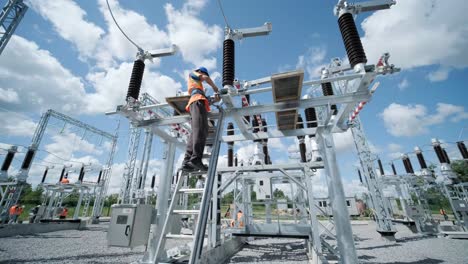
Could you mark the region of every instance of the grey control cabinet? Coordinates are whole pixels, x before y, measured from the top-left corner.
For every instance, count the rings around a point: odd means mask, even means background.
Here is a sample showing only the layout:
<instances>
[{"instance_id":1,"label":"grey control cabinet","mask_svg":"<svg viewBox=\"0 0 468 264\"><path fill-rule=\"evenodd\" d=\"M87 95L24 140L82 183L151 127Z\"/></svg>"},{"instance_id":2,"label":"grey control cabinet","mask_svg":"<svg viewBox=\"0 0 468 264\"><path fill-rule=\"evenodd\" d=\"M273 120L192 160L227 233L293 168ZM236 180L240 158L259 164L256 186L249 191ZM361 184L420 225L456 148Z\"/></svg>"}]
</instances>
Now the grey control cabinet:
<instances>
[{"instance_id":1,"label":"grey control cabinet","mask_svg":"<svg viewBox=\"0 0 468 264\"><path fill-rule=\"evenodd\" d=\"M110 224L107 235L108 245L110 246L125 247L129 247L131 248L147 244L153 212L155 210L152 205L146 205L142 204L138 205L128 204L117 204L112 206L112 210Z\"/></svg>"}]
</instances>

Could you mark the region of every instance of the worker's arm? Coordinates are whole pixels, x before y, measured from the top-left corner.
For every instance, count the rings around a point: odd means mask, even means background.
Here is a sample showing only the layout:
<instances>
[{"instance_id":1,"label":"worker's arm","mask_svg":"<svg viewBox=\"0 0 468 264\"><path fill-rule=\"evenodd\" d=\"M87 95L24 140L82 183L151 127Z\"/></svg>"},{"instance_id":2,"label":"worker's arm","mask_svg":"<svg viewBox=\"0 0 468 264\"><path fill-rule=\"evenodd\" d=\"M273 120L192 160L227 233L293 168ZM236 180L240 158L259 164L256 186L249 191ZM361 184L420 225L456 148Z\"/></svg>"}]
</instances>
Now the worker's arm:
<instances>
[{"instance_id":1,"label":"worker's arm","mask_svg":"<svg viewBox=\"0 0 468 264\"><path fill-rule=\"evenodd\" d=\"M219 91L218 87L217 87L209 76L203 74L201 75L200 76L201 80L207 82L213 89L217 94Z\"/></svg>"}]
</instances>

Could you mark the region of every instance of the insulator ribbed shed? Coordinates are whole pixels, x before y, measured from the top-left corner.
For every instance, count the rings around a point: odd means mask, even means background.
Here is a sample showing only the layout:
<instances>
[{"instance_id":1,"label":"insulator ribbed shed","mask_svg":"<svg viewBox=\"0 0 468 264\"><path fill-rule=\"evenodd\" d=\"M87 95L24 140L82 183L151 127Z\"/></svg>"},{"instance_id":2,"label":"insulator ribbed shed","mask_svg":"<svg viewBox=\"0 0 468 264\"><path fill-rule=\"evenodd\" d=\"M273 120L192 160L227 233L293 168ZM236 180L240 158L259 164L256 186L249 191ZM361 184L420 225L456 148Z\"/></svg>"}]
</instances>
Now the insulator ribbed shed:
<instances>
[{"instance_id":1,"label":"insulator ribbed shed","mask_svg":"<svg viewBox=\"0 0 468 264\"><path fill-rule=\"evenodd\" d=\"M468 159L468 153L467 148L463 141L459 141L458 143L457 141L457 146L463 158L464 159Z\"/></svg>"},{"instance_id":2,"label":"insulator ribbed shed","mask_svg":"<svg viewBox=\"0 0 468 264\"><path fill-rule=\"evenodd\" d=\"M415 150L416 155L421 168L422 169L427 169L427 165L425 161L424 157L420 148L418 147L416 147Z\"/></svg>"},{"instance_id":3,"label":"insulator ribbed shed","mask_svg":"<svg viewBox=\"0 0 468 264\"><path fill-rule=\"evenodd\" d=\"M134 63L127 93L127 101L129 97L133 98L134 100L138 100L139 95L142 81L145 67L145 63L141 60L138 60L140 59L134 61Z\"/></svg>"},{"instance_id":4,"label":"insulator ribbed shed","mask_svg":"<svg viewBox=\"0 0 468 264\"><path fill-rule=\"evenodd\" d=\"M9 168L14 158L16 152L14 151L8 151L8 152L2 165L1 170L2 171L8 171Z\"/></svg>"},{"instance_id":5,"label":"insulator ribbed shed","mask_svg":"<svg viewBox=\"0 0 468 264\"><path fill-rule=\"evenodd\" d=\"M28 149L28 150L21 166L21 169L26 170L24 169L29 169L33 158L35 154L35 150L31 149Z\"/></svg>"},{"instance_id":6,"label":"insulator ribbed shed","mask_svg":"<svg viewBox=\"0 0 468 264\"><path fill-rule=\"evenodd\" d=\"M306 154L306 146L304 140L305 137L303 136L299 136L297 137L299 140L299 149L301 158L301 162L305 162L307 161ZM297 117L297 123L296 128L299 129L303 129L304 127L303 120L300 114Z\"/></svg>"},{"instance_id":7,"label":"insulator ribbed shed","mask_svg":"<svg viewBox=\"0 0 468 264\"><path fill-rule=\"evenodd\" d=\"M152 176L151 185L151 189L154 189L155 183L155 179L156 175L155 174Z\"/></svg>"},{"instance_id":8,"label":"insulator ribbed shed","mask_svg":"<svg viewBox=\"0 0 468 264\"><path fill-rule=\"evenodd\" d=\"M325 83L323 83L321 84L322 90L324 96L330 96L334 95L334 90L333 92L332 84L329 82ZM332 116L337 114L337 106L335 105L331 105Z\"/></svg>"},{"instance_id":9,"label":"insulator ribbed shed","mask_svg":"<svg viewBox=\"0 0 468 264\"><path fill-rule=\"evenodd\" d=\"M306 108L305 111L304 111L307 123L307 128L313 128L318 126L317 120L317 116L315 108L311 107L312 108ZM312 137L314 135L309 135L309 137Z\"/></svg>"},{"instance_id":10,"label":"insulator ribbed shed","mask_svg":"<svg viewBox=\"0 0 468 264\"><path fill-rule=\"evenodd\" d=\"M397 172L394 164L392 161L391 165L392 171L394 175L397 175Z\"/></svg>"},{"instance_id":11,"label":"insulator ribbed shed","mask_svg":"<svg viewBox=\"0 0 468 264\"><path fill-rule=\"evenodd\" d=\"M234 142L228 142L228 167L232 167L233 165L233 150ZM227 135L230 136L234 135L234 126L232 122L229 122L227 126Z\"/></svg>"},{"instance_id":12,"label":"insulator ribbed shed","mask_svg":"<svg viewBox=\"0 0 468 264\"><path fill-rule=\"evenodd\" d=\"M44 183L47 175L48 173L49 168L46 168L43 175L41 182L42 183Z\"/></svg>"},{"instance_id":13,"label":"insulator ribbed shed","mask_svg":"<svg viewBox=\"0 0 468 264\"><path fill-rule=\"evenodd\" d=\"M103 171L104 170L100 170L97 182L99 184L100 183Z\"/></svg>"},{"instance_id":14,"label":"insulator ribbed shed","mask_svg":"<svg viewBox=\"0 0 468 264\"><path fill-rule=\"evenodd\" d=\"M222 83L223 87L227 85L233 86L235 75L235 44L233 40L231 39L226 39L223 43L223 78Z\"/></svg>"},{"instance_id":15,"label":"insulator ribbed shed","mask_svg":"<svg viewBox=\"0 0 468 264\"><path fill-rule=\"evenodd\" d=\"M447 153L445 149L442 149L442 152L445 160L447 164L450 164L451 163Z\"/></svg>"},{"instance_id":16,"label":"insulator ribbed shed","mask_svg":"<svg viewBox=\"0 0 468 264\"><path fill-rule=\"evenodd\" d=\"M354 68L355 65L362 63L366 63L367 61L366 55L364 51L360 37L352 14L350 13L345 13L339 16L338 22L341 33L344 43L347 54L351 65Z\"/></svg>"},{"instance_id":17,"label":"insulator ribbed shed","mask_svg":"<svg viewBox=\"0 0 468 264\"><path fill-rule=\"evenodd\" d=\"M406 172L406 173L410 174L414 174L414 172L410 159L406 156L405 155L402 159Z\"/></svg>"},{"instance_id":18,"label":"insulator ribbed shed","mask_svg":"<svg viewBox=\"0 0 468 264\"><path fill-rule=\"evenodd\" d=\"M357 170L360 182L363 183L361 172L359 169Z\"/></svg>"},{"instance_id":19,"label":"insulator ribbed shed","mask_svg":"<svg viewBox=\"0 0 468 264\"><path fill-rule=\"evenodd\" d=\"M63 168L61 172L60 179L59 177L59 182L61 182L65 174L66 168Z\"/></svg>"},{"instance_id":20,"label":"insulator ribbed shed","mask_svg":"<svg viewBox=\"0 0 468 264\"><path fill-rule=\"evenodd\" d=\"M380 174L380 175L384 175L384 171L382 163L380 159L378 159L378 163Z\"/></svg>"},{"instance_id":21,"label":"insulator ribbed shed","mask_svg":"<svg viewBox=\"0 0 468 264\"><path fill-rule=\"evenodd\" d=\"M447 163L447 161L445 159L445 155L444 155L442 147L439 145L434 145L434 151L435 151L440 163Z\"/></svg>"}]
</instances>

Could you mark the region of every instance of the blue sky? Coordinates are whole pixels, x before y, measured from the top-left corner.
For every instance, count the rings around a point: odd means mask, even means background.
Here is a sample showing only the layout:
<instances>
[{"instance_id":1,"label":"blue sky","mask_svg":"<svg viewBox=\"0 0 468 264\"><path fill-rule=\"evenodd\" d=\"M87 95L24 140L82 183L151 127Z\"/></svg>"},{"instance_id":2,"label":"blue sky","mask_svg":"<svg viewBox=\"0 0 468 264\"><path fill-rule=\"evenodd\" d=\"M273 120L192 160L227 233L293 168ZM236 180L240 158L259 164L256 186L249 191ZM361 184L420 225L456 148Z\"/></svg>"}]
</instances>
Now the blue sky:
<instances>
[{"instance_id":1,"label":"blue sky","mask_svg":"<svg viewBox=\"0 0 468 264\"><path fill-rule=\"evenodd\" d=\"M40 114L51 107L109 132L114 132L118 118L104 116L104 112L113 109L124 101L136 49L124 39L111 20L104 1L24 0L31 7L0 58L0 141L5 149L9 144L28 145ZM468 9L468 2L461 0L400 0L392 9L359 15L356 21L370 63L375 63L383 52L390 51L390 62L403 69L400 74L378 78L380 85L372 100L360 114L366 133L376 152L385 162L413 149L417 145L421 146L429 162L437 162L429 145L431 138L436 137L444 141L451 157L455 159L461 157L452 142L468 139L467 84L468 50L468 20L463 11ZM236 43L236 77L242 80L251 80L298 68L305 69L305 80L318 78L318 71L334 57L345 58L345 52L335 17L332 12L335 1L273 1L221 0L230 26L234 28L257 27L266 22L272 22L273 30L270 36L247 39ZM115 16L128 35L145 49L150 50L166 47L173 43L181 47L181 52L175 56L148 62L142 88L162 101L164 97L174 95L178 89L185 89L185 77L187 71L201 65L207 66L220 86L224 21L216 1L198 0L177 1L125 0L110 0ZM61 133L57 123L56 128L48 130L40 147L66 159L104 163L107 145L99 145L96 139L89 139ZM354 166L357 160L351 135L347 133L336 136L342 175L350 190L357 187ZM128 137L128 122L121 118L120 136L111 188L114 192L118 187L125 160ZM286 152L294 140L275 141L271 143L272 160L287 160ZM155 141L151 173L158 172L161 144ZM30 182L38 183L43 169L40 160L31 173ZM42 150L38 157L51 162L63 163ZM239 149L239 155L247 155L251 147L244 145ZM260 103L270 101L266 96L254 98ZM13 166L17 169L22 158L19 154ZM398 170L403 171L401 161L396 161ZM412 165L418 169L415 158Z\"/></svg>"}]
</instances>

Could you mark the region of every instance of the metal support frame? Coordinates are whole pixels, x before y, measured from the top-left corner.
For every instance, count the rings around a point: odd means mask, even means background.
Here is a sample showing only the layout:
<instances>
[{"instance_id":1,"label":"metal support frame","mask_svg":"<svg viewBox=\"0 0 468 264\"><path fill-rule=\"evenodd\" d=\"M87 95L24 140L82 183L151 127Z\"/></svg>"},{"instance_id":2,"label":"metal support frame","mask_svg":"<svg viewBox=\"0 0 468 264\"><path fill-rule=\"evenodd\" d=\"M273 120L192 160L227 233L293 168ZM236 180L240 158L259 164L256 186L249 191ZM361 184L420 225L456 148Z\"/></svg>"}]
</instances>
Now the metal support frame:
<instances>
[{"instance_id":1,"label":"metal support frame","mask_svg":"<svg viewBox=\"0 0 468 264\"><path fill-rule=\"evenodd\" d=\"M371 208L373 208L375 213L375 218L377 225L377 231L385 238L393 239L396 230L393 225L390 210L384 200L385 198L383 192L382 184L380 182L377 177L376 170L373 157L359 118L356 118L351 129L362 168L362 173L366 187L369 191L369 199Z\"/></svg>"},{"instance_id":2,"label":"metal support frame","mask_svg":"<svg viewBox=\"0 0 468 264\"><path fill-rule=\"evenodd\" d=\"M21 21L25 14L28 9L27 5L23 3L23 0L8 0L6 4L1 11L0 16L0 56L14 32Z\"/></svg>"}]
</instances>

